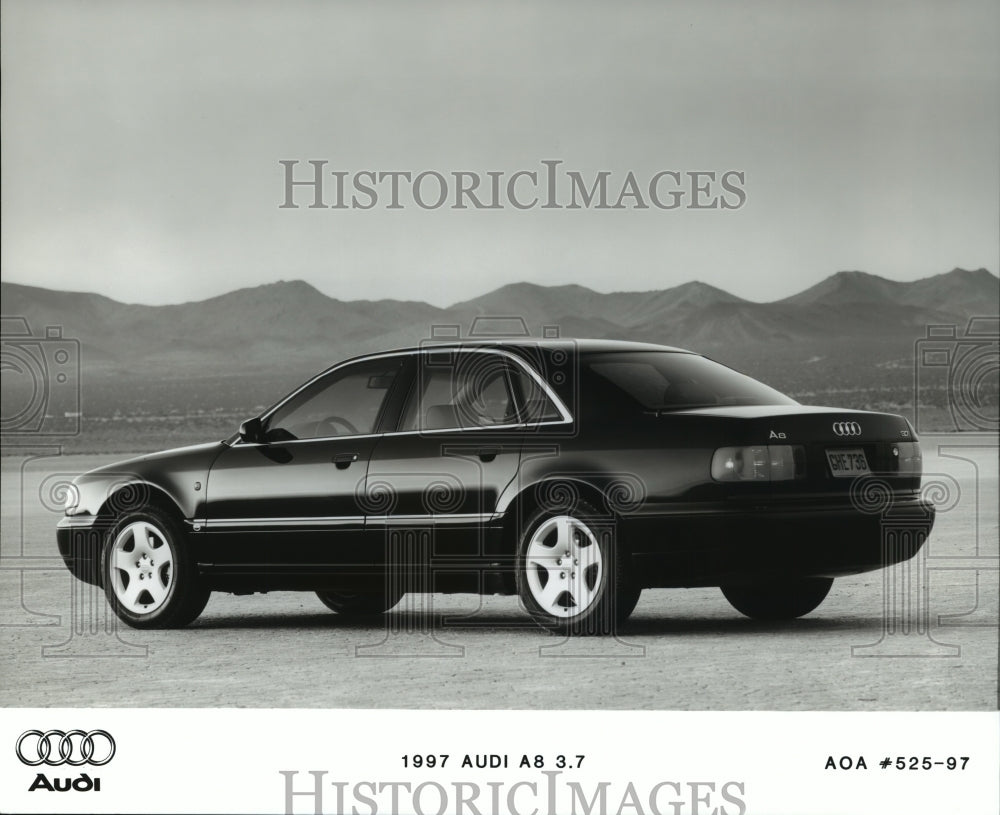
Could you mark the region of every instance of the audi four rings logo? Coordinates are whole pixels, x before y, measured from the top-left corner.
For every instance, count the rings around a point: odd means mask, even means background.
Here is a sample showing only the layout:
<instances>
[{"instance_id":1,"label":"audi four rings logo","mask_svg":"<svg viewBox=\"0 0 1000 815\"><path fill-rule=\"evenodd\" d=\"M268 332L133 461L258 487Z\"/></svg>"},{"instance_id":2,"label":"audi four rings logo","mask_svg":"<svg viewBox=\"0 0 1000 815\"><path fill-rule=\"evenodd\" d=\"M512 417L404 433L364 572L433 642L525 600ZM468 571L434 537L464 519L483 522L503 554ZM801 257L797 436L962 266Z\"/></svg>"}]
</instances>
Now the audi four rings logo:
<instances>
[{"instance_id":1,"label":"audi four rings logo","mask_svg":"<svg viewBox=\"0 0 1000 815\"><path fill-rule=\"evenodd\" d=\"M97 766L107 765L115 754L116 748L115 739L105 730L95 730L88 732L80 730L72 730L65 732L57 730L42 731L38 730L29 730L20 735L16 743L16 754L21 762L29 766L45 764L51 766L63 765L80 766L86 764Z\"/></svg>"},{"instance_id":2,"label":"audi four rings logo","mask_svg":"<svg viewBox=\"0 0 1000 815\"><path fill-rule=\"evenodd\" d=\"M860 436L862 432L860 424L857 422L835 422L832 426L833 432L839 436Z\"/></svg>"}]
</instances>

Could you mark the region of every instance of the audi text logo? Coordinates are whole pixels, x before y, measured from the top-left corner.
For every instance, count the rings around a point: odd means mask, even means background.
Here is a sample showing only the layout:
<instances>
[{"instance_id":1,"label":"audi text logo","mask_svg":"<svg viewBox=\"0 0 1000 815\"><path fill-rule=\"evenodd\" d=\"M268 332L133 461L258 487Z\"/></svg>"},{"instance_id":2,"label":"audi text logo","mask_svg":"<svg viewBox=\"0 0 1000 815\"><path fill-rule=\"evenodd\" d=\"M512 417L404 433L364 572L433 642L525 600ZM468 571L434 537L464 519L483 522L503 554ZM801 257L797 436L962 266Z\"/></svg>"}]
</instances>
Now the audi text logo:
<instances>
[{"instance_id":1,"label":"audi text logo","mask_svg":"<svg viewBox=\"0 0 1000 815\"><path fill-rule=\"evenodd\" d=\"M833 432L837 435L842 437L847 436L860 436L862 433L861 425L857 422L835 422L832 426Z\"/></svg>"},{"instance_id":2,"label":"audi text logo","mask_svg":"<svg viewBox=\"0 0 1000 815\"><path fill-rule=\"evenodd\" d=\"M57 730L42 731L38 730L29 730L20 735L16 743L16 754L21 762L29 766L44 764L51 766L63 765L78 766L89 764L93 766L104 766L115 756L116 747L115 740L106 730L96 730L88 732L80 730L72 730L65 732Z\"/></svg>"}]
</instances>

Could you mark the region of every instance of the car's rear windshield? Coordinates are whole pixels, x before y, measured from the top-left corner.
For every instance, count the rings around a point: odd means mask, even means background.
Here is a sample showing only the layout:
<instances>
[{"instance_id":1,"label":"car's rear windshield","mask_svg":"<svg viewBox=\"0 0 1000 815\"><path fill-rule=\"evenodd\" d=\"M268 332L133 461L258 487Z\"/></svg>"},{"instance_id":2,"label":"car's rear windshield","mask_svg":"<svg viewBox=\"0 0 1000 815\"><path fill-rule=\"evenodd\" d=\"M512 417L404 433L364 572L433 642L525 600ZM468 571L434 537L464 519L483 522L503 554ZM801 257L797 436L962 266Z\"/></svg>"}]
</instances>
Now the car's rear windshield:
<instances>
[{"instance_id":1,"label":"car's rear windshield","mask_svg":"<svg viewBox=\"0 0 1000 815\"><path fill-rule=\"evenodd\" d=\"M638 351L597 353L585 355L583 360L584 376L589 379L596 398L616 400L635 403L649 411L674 411L699 407L753 405L777 405L798 404L793 400L768 386L718 363L697 355L683 352Z\"/></svg>"}]
</instances>

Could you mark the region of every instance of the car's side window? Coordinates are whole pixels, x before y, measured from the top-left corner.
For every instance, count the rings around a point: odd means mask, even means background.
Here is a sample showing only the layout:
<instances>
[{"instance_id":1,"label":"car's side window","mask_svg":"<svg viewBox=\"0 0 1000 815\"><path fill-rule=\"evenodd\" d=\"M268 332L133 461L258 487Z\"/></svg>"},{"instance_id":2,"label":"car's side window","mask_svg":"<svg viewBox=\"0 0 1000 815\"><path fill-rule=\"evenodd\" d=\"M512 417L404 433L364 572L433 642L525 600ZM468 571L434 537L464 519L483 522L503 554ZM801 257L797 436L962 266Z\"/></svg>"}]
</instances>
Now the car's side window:
<instances>
[{"instance_id":1,"label":"car's side window","mask_svg":"<svg viewBox=\"0 0 1000 815\"><path fill-rule=\"evenodd\" d=\"M317 381L276 410L267 421L267 440L282 441L369 434L374 432L379 414L402 363L400 357L362 362L339 369Z\"/></svg>"},{"instance_id":2,"label":"car's side window","mask_svg":"<svg viewBox=\"0 0 1000 815\"><path fill-rule=\"evenodd\" d=\"M507 366L502 358L493 354L443 351L424 354L418 367L416 379L403 413L400 430L437 430L468 427L486 427L516 423L518 419Z\"/></svg>"},{"instance_id":3,"label":"car's side window","mask_svg":"<svg viewBox=\"0 0 1000 815\"><path fill-rule=\"evenodd\" d=\"M519 401L521 420L529 424L543 422L558 421L563 418L559 410L537 381L525 370L519 365L511 365L511 377L515 387L515 391Z\"/></svg>"}]
</instances>

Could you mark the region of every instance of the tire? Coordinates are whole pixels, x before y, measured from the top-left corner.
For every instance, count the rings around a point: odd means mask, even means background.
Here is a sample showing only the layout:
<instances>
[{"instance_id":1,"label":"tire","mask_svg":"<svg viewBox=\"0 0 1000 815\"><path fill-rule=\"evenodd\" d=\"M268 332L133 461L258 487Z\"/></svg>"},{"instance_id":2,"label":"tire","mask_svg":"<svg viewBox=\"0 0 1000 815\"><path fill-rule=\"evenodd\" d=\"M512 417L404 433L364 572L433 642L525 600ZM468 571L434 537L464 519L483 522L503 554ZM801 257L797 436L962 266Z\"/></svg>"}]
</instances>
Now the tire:
<instances>
[{"instance_id":1,"label":"tire","mask_svg":"<svg viewBox=\"0 0 1000 815\"><path fill-rule=\"evenodd\" d=\"M626 585L619 594L618 602L616 608L616 618L619 624L623 623L631 616L639 601L642 590L626 582Z\"/></svg>"},{"instance_id":2,"label":"tire","mask_svg":"<svg viewBox=\"0 0 1000 815\"><path fill-rule=\"evenodd\" d=\"M106 536L101 552L100 565L106 597L115 614L130 627L141 629L158 629L184 627L198 617L207 604L210 594L198 575L196 565L190 554L183 528L173 516L155 507L148 507L141 510L127 513L117 520Z\"/></svg>"},{"instance_id":3,"label":"tire","mask_svg":"<svg viewBox=\"0 0 1000 815\"><path fill-rule=\"evenodd\" d=\"M573 508L565 511L538 510L527 519L518 542L516 580L518 594L524 607L535 621L544 628L566 635L601 635L613 633L634 609L640 592L627 586L622 552L616 544L614 519L600 516L587 502L577 501Z\"/></svg>"},{"instance_id":4,"label":"tire","mask_svg":"<svg viewBox=\"0 0 1000 815\"><path fill-rule=\"evenodd\" d=\"M384 589L376 592L356 593L338 591L316 592L317 597L331 610L343 616L360 616L381 614L396 606L402 597L401 593L390 594Z\"/></svg>"},{"instance_id":5,"label":"tire","mask_svg":"<svg viewBox=\"0 0 1000 815\"><path fill-rule=\"evenodd\" d=\"M825 599L833 584L833 578L804 578L747 585L731 585L721 587L722 592L732 606L746 616L758 620L769 621L788 620L800 617L816 609Z\"/></svg>"}]
</instances>

